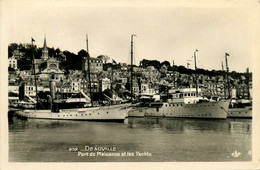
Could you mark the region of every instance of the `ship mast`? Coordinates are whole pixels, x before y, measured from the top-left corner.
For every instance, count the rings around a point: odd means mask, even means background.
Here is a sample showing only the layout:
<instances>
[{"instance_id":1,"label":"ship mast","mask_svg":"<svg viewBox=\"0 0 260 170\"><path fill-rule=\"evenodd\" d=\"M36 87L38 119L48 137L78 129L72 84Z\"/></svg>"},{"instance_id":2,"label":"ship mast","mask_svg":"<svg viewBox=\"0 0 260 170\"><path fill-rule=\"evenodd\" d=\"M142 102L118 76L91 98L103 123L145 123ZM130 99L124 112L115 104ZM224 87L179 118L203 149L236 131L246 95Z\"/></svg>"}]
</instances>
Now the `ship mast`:
<instances>
[{"instance_id":1,"label":"ship mast","mask_svg":"<svg viewBox=\"0 0 260 170\"><path fill-rule=\"evenodd\" d=\"M112 94L111 98L113 99L113 70L114 60L112 59L111 73L111 96Z\"/></svg>"},{"instance_id":2,"label":"ship mast","mask_svg":"<svg viewBox=\"0 0 260 170\"><path fill-rule=\"evenodd\" d=\"M137 35L134 34L131 34L131 71L130 69L131 73L131 80L130 84L131 96L131 100L132 102L133 94L133 37Z\"/></svg>"},{"instance_id":3,"label":"ship mast","mask_svg":"<svg viewBox=\"0 0 260 170\"><path fill-rule=\"evenodd\" d=\"M226 81L225 75L225 71L223 75L224 91L224 98L226 98L226 82L225 79ZM222 71L224 71L224 67L223 62L222 60Z\"/></svg>"},{"instance_id":4,"label":"ship mast","mask_svg":"<svg viewBox=\"0 0 260 170\"><path fill-rule=\"evenodd\" d=\"M247 68L247 84L248 88L247 86L248 90L247 92L248 94L248 100L250 100L250 88L249 90L250 86L250 77L249 68Z\"/></svg>"},{"instance_id":5,"label":"ship mast","mask_svg":"<svg viewBox=\"0 0 260 170\"><path fill-rule=\"evenodd\" d=\"M86 45L87 51L88 57L87 55L88 68L88 72L89 86L90 98L91 102L91 106L93 106L92 91L91 92L92 88L91 85L90 70L90 61L89 63L90 58L88 46L88 36L86 33Z\"/></svg>"},{"instance_id":6,"label":"ship mast","mask_svg":"<svg viewBox=\"0 0 260 170\"><path fill-rule=\"evenodd\" d=\"M197 48L194 53L194 57L195 71L195 76L196 90L196 97L198 97L198 89L197 76L196 69L197 71L196 60L196 52L198 52Z\"/></svg>"},{"instance_id":7,"label":"ship mast","mask_svg":"<svg viewBox=\"0 0 260 170\"><path fill-rule=\"evenodd\" d=\"M34 76L35 84L36 95L36 99L37 103L35 104L35 109L36 111L36 107L38 102L37 89L37 84L36 75L35 64L34 49L33 42L35 41L32 37L31 39L32 45L32 49L33 63Z\"/></svg>"},{"instance_id":8,"label":"ship mast","mask_svg":"<svg viewBox=\"0 0 260 170\"><path fill-rule=\"evenodd\" d=\"M229 54L227 53L225 53L226 67L226 77L228 89L228 98L230 98L230 92L229 79L228 75L229 71L228 65L227 56L229 56Z\"/></svg>"}]
</instances>

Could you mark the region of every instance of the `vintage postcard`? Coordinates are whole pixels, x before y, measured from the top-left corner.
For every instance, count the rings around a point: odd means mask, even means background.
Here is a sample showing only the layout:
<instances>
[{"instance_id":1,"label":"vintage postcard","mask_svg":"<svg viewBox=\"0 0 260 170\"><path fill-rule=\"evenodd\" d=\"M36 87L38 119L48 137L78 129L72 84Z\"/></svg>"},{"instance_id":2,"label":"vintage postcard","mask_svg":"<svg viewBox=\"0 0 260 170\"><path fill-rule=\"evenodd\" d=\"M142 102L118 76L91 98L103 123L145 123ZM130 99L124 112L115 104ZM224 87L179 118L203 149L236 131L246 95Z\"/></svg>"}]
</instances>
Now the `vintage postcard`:
<instances>
[{"instance_id":1,"label":"vintage postcard","mask_svg":"<svg viewBox=\"0 0 260 170\"><path fill-rule=\"evenodd\" d=\"M131 169L135 168L142 169L200 169L259 169L259 90L260 86L259 71L259 19L260 1L161 1L107 1L23 0L1 0L1 103L1 169L69 169L80 168Z\"/></svg>"}]
</instances>

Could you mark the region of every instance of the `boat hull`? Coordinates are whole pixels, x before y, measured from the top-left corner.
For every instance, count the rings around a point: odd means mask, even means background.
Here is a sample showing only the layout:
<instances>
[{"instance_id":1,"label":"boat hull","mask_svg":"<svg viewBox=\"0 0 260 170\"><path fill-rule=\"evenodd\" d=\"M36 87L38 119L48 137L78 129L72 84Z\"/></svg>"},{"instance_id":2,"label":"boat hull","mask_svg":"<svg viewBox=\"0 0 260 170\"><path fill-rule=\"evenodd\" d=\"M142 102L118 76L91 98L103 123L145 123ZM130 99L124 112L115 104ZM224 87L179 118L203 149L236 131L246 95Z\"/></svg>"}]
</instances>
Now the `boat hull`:
<instances>
[{"instance_id":1,"label":"boat hull","mask_svg":"<svg viewBox=\"0 0 260 170\"><path fill-rule=\"evenodd\" d=\"M228 116L226 117L233 118L252 118L252 107L248 107L244 108L229 108L228 111Z\"/></svg>"},{"instance_id":2,"label":"boat hull","mask_svg":"<svg viewBox=\"0 0 260 170\"><path fill-rule=\"evenodd\" d=\"M128 117L144 117L145 113L147 109L147 107L133 107L128 113Z\"/></svg>"},{"instance_id":3,"label":"boat hull","mask_svg":"<svg viewBox=\"0 0 260 170\"><path fill-rule=\"evenodd\" d=\"M146 112L145 116L169 117L186 118L193 118L214 119L226 119L227 117L227 111L229 103L230 102L225 100L225 101L214 102L200 103L189 104L181 103L163 103L162 107L154 108L148 108Z\"/></svg>"},{"instance_id":4,"label":"boat hull","mask_svg":"<svg viewBox=\"0 0 260 170\"><path fill-rule=\"evenodd\" d=\"M17 114L22 117L29 118L44 119L65 120L76 120L97 121L122 121L128 116L128 112L131 108L131 104L124 104L120 105L116 105L97 107L82 108L72 109L62 109L58 111L60 112L53 112L50 110L32 110L26 109L28 110L19 111Z\"/></svg>"}]
</instances>

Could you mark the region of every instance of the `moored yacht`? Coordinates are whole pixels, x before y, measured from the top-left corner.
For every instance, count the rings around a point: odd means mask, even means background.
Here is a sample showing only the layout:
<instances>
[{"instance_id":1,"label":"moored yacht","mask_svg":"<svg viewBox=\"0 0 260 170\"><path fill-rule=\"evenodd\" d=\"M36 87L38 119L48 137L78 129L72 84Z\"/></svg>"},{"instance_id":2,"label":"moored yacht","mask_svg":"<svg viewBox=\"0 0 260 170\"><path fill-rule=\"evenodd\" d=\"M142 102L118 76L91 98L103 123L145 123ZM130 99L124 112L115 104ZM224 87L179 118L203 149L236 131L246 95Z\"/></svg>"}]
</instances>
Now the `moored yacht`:
<instances>
[{"instance_id":1,"label":"moored yacht","mask_svg":"<svg viewBox=\"0 0 260 170\"><path fill-rule=\"evenodd\" d=\"M82 99L78 98L79 99L72 98L63 100L58 98L56 94L56 83L54 79L54 74L50 80L50 95L48 95L48 109L42 107L42 103L38 100L37 93L37 82L35 84L36 88L36 96L37 102L34 108L22 110L17 113L19 116L27 118L45 119L64 120L71 120L104 121L112 121L123 122L128 115L128 111L131 109L132 105L131 103L120 104L103 106L93 106L93 102L91 90L91 85L90 88L90 98L86 94L82 93L85 98ZM90 75L89 56L88 58L88 73L89 83L91 83ZM85 106L88 104L86 99L90 99L90 100L91 106L87 107ZM34 75L35 73L35 65L34 67ZM69 108L70 105L74 107ZM35 83L36 82L36 75L35 77ZM87 41L88 43L88 38Z\"/></svg>"},{"instance_id":2,"label":"moored yacht","mask_svg":"<svg viewBox=\"0 0 260 170\"><path fill-rule=\"evenodd\" d=\"M252 103L248 100L243 99L240 99L236 100L232 100L228 109L228 116L226 117L235 118L252 118Z\"/></svg>"},{"instance_id":3,"label":"moored yacht","mask_svg":"<svg viewBox=\"0 0 260 170\"><path fill-rule=\"evenodd\" d=\"M31 118L45 119L66 120L76 120L97 121L110 121L123 122L126 117L128 112L131 108L131 104L121 104L119 105L102 106L83 108L62 109L61 109L57 111L51 110L38 110L28 109L20 111L19 110L17 114L22 117Z\"/></svg>"},{"instance_id":4,"label":"moored yacht","mask_svg":"<svg viewBox=\"0 0 260 170\"><path fill-rule=\"evenodd\" d=\"M141 97L140 95L139 102L139 103L131 109L128 113L128 117L144 117L146 111L149 105L149 103L154 102L155 99L154 99L152 95L142 95Z\"/></svg>"},{"instance_id":5,"label":"moored yacht","mask_svg":"<svg viewBox=\"0 0 260 170\"><path fill-rule=\"evenodd\" d=\"M170 99L166 102L162 102L152 103L150 105L151 107L147 109L145 116L152 116L167 117L188 118L201 118L222 119L226 119L227 117L227 113L229 102L228 100L224 100L213 102L209 102L208 99L201 97L196 97L194 93L189 89L179 89L174 91L171 95L172 95L172 99Z\"/></svg>"}]
</instances>

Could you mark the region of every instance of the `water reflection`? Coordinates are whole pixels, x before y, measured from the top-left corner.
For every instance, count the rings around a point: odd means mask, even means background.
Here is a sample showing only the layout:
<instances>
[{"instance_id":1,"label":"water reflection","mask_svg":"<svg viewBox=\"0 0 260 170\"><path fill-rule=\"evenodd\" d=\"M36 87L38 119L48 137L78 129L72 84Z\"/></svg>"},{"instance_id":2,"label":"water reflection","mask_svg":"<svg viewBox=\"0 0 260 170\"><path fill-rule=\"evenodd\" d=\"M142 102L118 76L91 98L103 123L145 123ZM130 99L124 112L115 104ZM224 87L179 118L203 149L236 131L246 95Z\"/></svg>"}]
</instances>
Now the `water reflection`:
<instances>
[{"instance_id":1,"label":"water reflection","mask_svg":"<svg viewBox=\"0 0 260 170\"><path fill-rule=\"evenodd\" d=\"M170 131L178 133L182 133L185 131L213 132L228 133L252 133L252 120L248 119L233 119L219 120L187 119L169 118L145 117L143 118L128 118L124 121L124 125L128 128L133 129L146 129L155 130ZM82 126L85 121L54 120L36 119L21 119L15 116L13 116L8 118L9 124L9 130L12 131L27 129L41 129L66 128L78 128Z\"/></svg>"},{"instance_id":2,"label":"water reflection","mask_svg":"<svg viewBox=\"0 0 260 170\"><path fill-rule=\"evenodd\" d=\"M166 131L173 131L177 132L182 133L185 131L190 131L209 132L230 133L251 133L252 131L251 126L251 120L245 119L235 119L217 120L195 119L189 119L167 118L150 118L144 117L146 118L128 118L127 122L128 128L135 128L156 129L160 129Z\"/></svg>"},{"instance_id":3,"label":"water reflection","mask_svg":"<svg viewBox=\"0 0 260 170\"><path fill-rule=\"evenodd\" d=\"M76 121L64 121L56 120L38 119L33 119L27 118L29 119L23 119L19 117L13 116L13 117L9 119L9 131L14 131L18 130L19 131L29 129L46 129L63 128L75 127L80 126L80 123Z\"/></svg>"},{"instance_id":4,"label":"water reflection","mask_svg":"<svg viewBox=\"0 0 260 170\"><path fill-rule=\"evenodd\" d=\"M252 127L251 122L243 121L238 121L240 120L234 121L236 120L231 120L229 123L229 129L231 133L251 133L252 131Z\"/></svg>"},{"instance_id":5,"label":"water reflection","mask_svg":"<svg viewBox=\"0 0 260 170\"><path fill-rule=\"evenodd\" d=\"M10 161L30 161L34 162L45 161L70 161L83 162L87 161L91 162L102 161L188 161L240 161L251 160L251 145L252 119L235 119L217 120L195 119L161 118L152 117L136 118L127 118L124 123L102 122L74 121L62 120L26 119L19 119L15 114L9 117L9 149ZM78 157L76 153L68 153L68 148L72 146L82 148L87 145L108 146L116 146L119 152L124 152L147 151L152 153L153 157L130 157L126 158L102 157L96 157L90 158L82 157ZM231 156L236 151L242 154L238 158Z\"/></svg>"}]
</instances>

